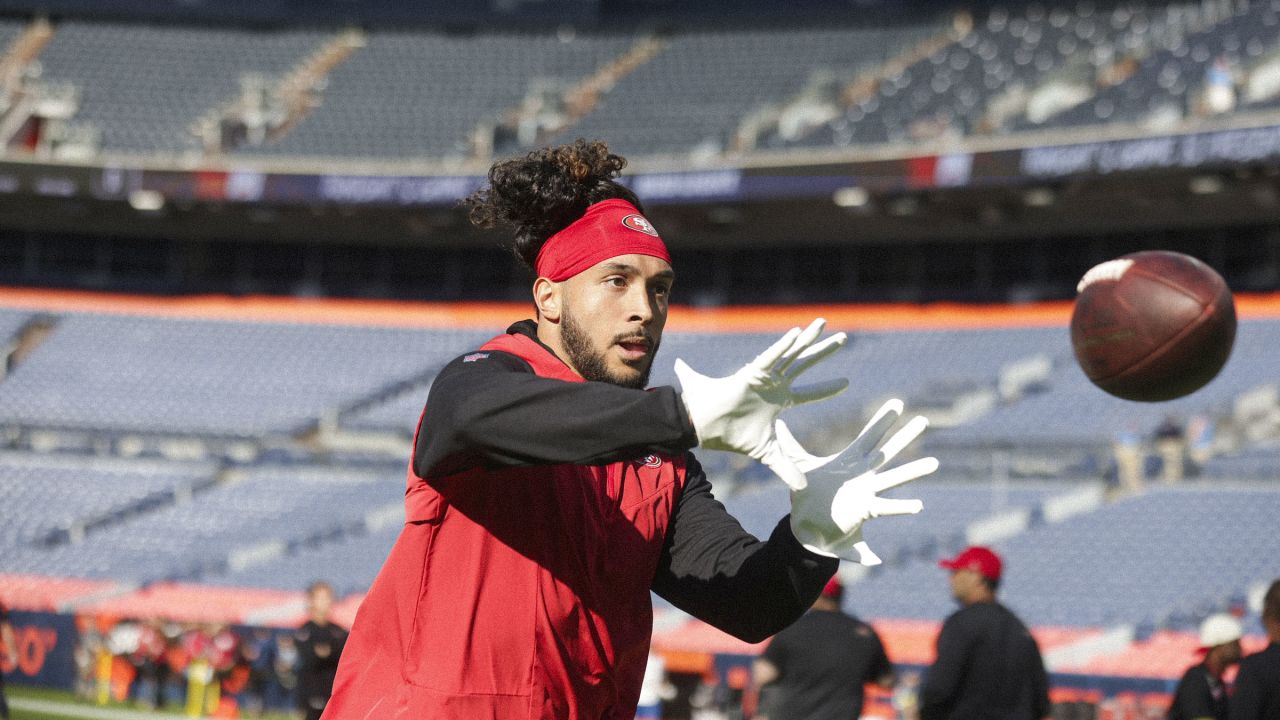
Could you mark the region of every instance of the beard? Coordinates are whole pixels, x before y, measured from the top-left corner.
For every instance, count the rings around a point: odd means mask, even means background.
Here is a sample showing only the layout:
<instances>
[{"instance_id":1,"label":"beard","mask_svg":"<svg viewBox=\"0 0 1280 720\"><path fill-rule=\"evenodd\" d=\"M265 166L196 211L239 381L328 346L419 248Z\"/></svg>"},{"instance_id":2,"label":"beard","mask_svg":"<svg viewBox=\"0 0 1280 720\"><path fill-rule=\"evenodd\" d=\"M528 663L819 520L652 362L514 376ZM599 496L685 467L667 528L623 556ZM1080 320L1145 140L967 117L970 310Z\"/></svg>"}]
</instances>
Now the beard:
<instances>
[{"instance_id":1,"label":"beard","mask_svg":"<svg viewBox=\"0 0 1280 720\"><path fill-rule=\"evenodd\" d=\"M588 381L604 382L631 389L643 389L647 387L653 359L656 355L659 344L656 340L652 341L649 353L642 368L636 368L636 374L623 375L610 370L603 352L597 351L593 346L584 329L574 321L571 315L566 312L562 314L561 336L565 350L575 369Z\"/></svg>"}]
</instances>

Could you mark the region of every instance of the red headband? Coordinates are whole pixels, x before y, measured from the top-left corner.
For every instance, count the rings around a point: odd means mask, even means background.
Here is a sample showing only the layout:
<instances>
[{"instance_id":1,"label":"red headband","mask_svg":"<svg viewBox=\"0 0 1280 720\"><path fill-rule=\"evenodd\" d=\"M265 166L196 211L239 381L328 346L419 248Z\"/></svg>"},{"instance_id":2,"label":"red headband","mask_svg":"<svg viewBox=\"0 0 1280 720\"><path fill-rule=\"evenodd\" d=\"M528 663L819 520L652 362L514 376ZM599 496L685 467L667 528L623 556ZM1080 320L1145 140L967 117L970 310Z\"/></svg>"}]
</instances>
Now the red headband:
<instances>
[{"instance_id":1,"label":"red headband","mask_svg":"<svg viewBox=\"0 0 1280 720\"><path fill-rule=\"evenodd\" d=\"M538 275L557 282L570 278L604 260L626 254L640 254L659 258L670 263L670 257L666 247L654 228L631 203L620 199L610 199L590 205L582 217L552 236L545 242L536 259L535 268Z\"/></svg>"}]
</instances>

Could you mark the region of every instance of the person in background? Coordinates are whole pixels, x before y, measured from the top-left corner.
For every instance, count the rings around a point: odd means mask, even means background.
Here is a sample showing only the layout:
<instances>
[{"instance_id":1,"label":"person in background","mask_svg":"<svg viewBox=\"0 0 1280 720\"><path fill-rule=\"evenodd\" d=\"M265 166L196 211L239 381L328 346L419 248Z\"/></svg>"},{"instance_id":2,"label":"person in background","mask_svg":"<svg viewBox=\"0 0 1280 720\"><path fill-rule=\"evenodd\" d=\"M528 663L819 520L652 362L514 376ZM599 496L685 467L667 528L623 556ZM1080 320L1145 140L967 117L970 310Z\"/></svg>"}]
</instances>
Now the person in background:
<instances>
[{"instance_id":1,"label":"person in background","mask_svg":"<svg viewBox=\"0 0 1280 720\"><path fill-rule=\"evenodd\" d=\"M1184 426L1176 416L1167 415L1154 432L1154 444L1161 461L1161 480L1171 485L1182 481L1184 477L1185 461L1187 446Z\"/></svg>"},{"instance_id":2,"label":"person in background","mask_svg":"<svg viewBox=\"0 0 1280 720\"><path fill-rule=\"evenodd\" d=\"M1203 661L1191 667L1186 671L1178 685L1168 713L1169 720L1228 720L1228 697L1223 675L1229 667L1239 662L1242 654L1240 640L1244 631L1239 620L1227 614L1214 614L1205 619L1200 627L1200 652L1204 653Z\"/></svg>"},{"instance_id":3,"label":"person in background","mask_svg":"<svg viewBox=\"0 0 1280 720\"><path fill-rule=\"evenodd\" d=\"M0 650L7 665L13 667L18 664L19 656L15 632L9 618L9 611L0 599ZM9 720L9 711L3 685L3 673L0 671L0 720Z\"/></svg>"},{"instance_id":4,"label":"person in background","mask_svg":"<svg viewBox=\"0 0 1280 720\"><path fill-rule=\"evenodd\" d=\"M895 674L879 637L871 625L841 611L844 589L837 576L829 580L809 612L773 638L760 658L754 662L753 673L756 687L775 686L769 697L767 715L756 715L769 720L845 720L860 717L864 700L864 684L873 683L885 688L894 687Z\"/></svg>"},{"instance_id":5,"label":"person in background","mask_svg":"<svg viewBox=\"0 0 1280 720\"><path fill-rule=\"evenodd\" d=\"M247 714L252 717L261 717L267 705L268 689L273 678L273 665L276 655L276 642L271 632L264 628L256 628L240 645L240 662L249 669L246 686L243 692L243 706Z\"/></svg>"},{"instance_id":6,"label":"person in background","mask_svg":"<svg viewBox=\"0 0 1280 720\"><path fill-rule=\"evenodd\" d=\"M295 634L299 655L298 678L298 694L300 706L307 720L319 720L330 698L339 660L348 635L346 630L332 622L330 615L334 599L333 587L326 582L316 581L307 588L307 599L309 619Z\"/></svg>"},{"instance_id":7,"label":"person in background","mask_svg":"<svg viewBox=\"0 0 1280 720\"><path fill-rule=\"evenodd\" d=\"M1229 720L1280 720L1280 578L1270 585L1263 598L1262 621L1270 644L1264 649L1243 659L1240 664L1229 709Z\"/></svg>"},{"instance_id":8,"label":"person in background","mask_svg":"<svg viewBox=\"0 0 1280 720\"><path fill-rule=\"evenodd\" d=\"M137 674L137 689L135 695L137 702L145 708L152 709L162 705L161 691L163 680L162 674L167 670L164 663L167 641L163 631L163 623L158 619L151 619L140 624L137 645L128 657Z\"/></svg>"},{"instance_id":9,"label":"person in background","mask_svg":"<svg viewBox=\"0 0 1280 720\"><path fill-rule=\"evenodd\" d=\"M940 566L951 571L952 595L962 607L946 619L937 641L937 658L926 675L920 695L920 720L964 720L970 718L1009 720L1038 720L1048 717L1050 710L1047 675L1038 646L1025 625L996 599L1004 565L998 555L986 547L968 547L953 559L940 561Z\"/></svg>"},{"instance_id":10,"label":"person in background","mask_svg":"<svg viewBox=\"0 0 1280 720\"><path fill-rule=\"evenodd\" d=\"M647 662L641 686L639 700L635 716L638 720L642 718L662 718L662 702L674 696L674 687L667 681L665 662L661 656L651 650Z\"/></svg>"}]
</instances>

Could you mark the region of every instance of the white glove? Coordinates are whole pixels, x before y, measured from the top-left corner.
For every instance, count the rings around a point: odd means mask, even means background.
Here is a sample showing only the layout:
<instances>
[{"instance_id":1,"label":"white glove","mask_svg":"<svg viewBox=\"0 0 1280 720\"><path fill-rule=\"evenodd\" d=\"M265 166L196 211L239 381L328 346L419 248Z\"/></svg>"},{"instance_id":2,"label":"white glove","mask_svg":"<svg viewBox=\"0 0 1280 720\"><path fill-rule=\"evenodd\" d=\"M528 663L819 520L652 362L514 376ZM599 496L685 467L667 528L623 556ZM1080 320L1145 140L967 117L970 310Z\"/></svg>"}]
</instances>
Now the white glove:
<instances>
[{"instance_id":1,"label":"white glove","mask_svg":"<svg viewBox=\"0 0 1280 720\"><path fill-rule=\"evenodd\" d=\"M790 386L797 376L840 348L847 339L845 333L838 333L818 343L825 321L819 317L803 331L795 327L756 358L732 375L721 378L711 378L695 372L681 359L675 360L675 371L682 388L681 396L696 431L701 447L742 453L768 465L793 489L805 487L804 473L795 467L778 446L773 424L782 410L795 405L825 399L842 392L849 383L843 378L794 389Z\"/></svg>"},{"instance_id":2,"label":"white glove","mask_svg":"<svg viewBox=\"0 0 1280 720\"><path fill-rule=\"evenodd\" d=\"M852 443L838 453L824 457L813 456L802 447L781 419L776 422L777 441L793 466L803 471L808 479L807 487L791 492L791 527L796 538L811 552L858 562L866 566L879 565L881 561L863 540L862 525L867 520L885 516L915 514L922 510L922 501L877 497L878 493L934 472L939 467L936 458L927 457L881 472L882 468L927 428L927 419L918 415L881 445L882 441L903 411L903 402L895 399L884 404Z\"/></svg>"}]
</instances>

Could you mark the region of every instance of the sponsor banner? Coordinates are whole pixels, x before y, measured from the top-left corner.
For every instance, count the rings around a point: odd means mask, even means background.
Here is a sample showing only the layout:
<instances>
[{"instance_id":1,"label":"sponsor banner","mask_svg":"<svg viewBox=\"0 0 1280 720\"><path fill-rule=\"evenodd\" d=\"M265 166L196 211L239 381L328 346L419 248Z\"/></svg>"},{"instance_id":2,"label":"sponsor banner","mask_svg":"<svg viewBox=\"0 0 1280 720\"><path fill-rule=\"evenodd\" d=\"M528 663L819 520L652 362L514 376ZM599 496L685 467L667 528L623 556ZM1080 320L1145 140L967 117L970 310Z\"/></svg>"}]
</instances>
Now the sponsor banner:
<instances>
[{"instance_id":1,"label":"sponsor banner","mask_svg":"<svg viewBox=\"0 0 1280 720\"><path fill-rule=\"evenodd\" d=\"M622 178L648 205L828 197L841 188L856 186L879 192L1021 183L1050 178L1280 161L1280 127L1275 126L971 153L963 152L841 163L640 173ZM156 191L169 200L189 201L449 207L483 185L485 177L472 175L423 176L266 173L244 168L225 170L153 170L130 167L41 166L36 164L0 162L0 196L25 194L49 197L90 197L105 200L124 200L137 190Z\"/></svg>"},{"instance_id":2,"label":"sponsor banner","mask_svg":"<svg viewBox=\"0 0 1280 720\"><path fill-rule=\"evenodd\" d=\"M481 186L485 178L473 176L433 176L429 177L332 175L318 177L317 200L342 204L435 205L451 205Z\"/></svg>"},{"instance_id":3,"label":"sponsor banner","mask_svg":"<svg viewBox=\"0 0 1280 720\"><path fill-rule=\"evenodd\" d=\"M1280 157L1280 126L1263 127L1207 132L1181 135L1030 148L1023 150L1019 169L1022 175L1033 177L1054 177L1177 168L1187 169L1204 166L1272 161Z\"/></svg>"},{"instance_id":4,"label":"sponsor banner","mask_svg":"<svg viewBox=\"0 0 1280 720\"><path fill-rule=\"evenodd\" d=\"M9 616L15 632L19 659L16 665L10 664L8 658L0 656L0 668L6 680L16 684L31 685L69 689L75 686L76 670L74 653L78 639L76 624L73 616L48 613L12 611Z\"/></svg>"},{"instance_id":5,"label":"sponsor banner","mask_svg":"<svg viewBox=\"0 0 1280 720\"><path fill-rule=\"evenodd\" d=\"M728 200L738 199L742 195L743 173L737 169L722 170L641 174L624 178L624 182L645 201L650 203Z\"/></svg>"}]
</instances>

